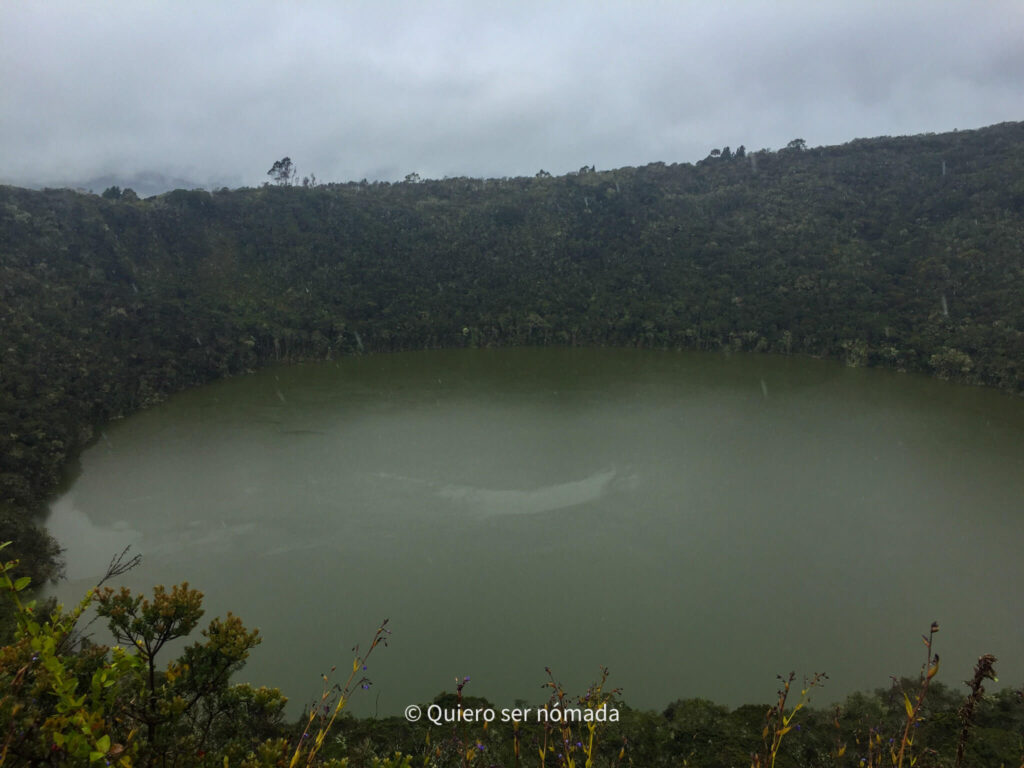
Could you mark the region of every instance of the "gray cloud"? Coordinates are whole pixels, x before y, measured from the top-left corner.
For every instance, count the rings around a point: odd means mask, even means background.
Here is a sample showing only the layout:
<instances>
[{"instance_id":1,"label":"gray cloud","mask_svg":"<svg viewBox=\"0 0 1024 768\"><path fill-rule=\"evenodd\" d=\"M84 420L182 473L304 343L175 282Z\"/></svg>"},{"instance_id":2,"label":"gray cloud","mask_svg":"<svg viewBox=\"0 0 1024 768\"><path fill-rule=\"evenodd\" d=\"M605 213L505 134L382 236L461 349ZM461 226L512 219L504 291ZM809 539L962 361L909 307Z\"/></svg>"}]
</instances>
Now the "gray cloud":
<instances>
[{"instance_id":1,"label":"gray cloud","mask_svg":"<svg viewBox=\"0 0 1024 768\"><path fill-rule=\"evenodd\" d=\"M302 174L313 172L322 180L395 179L413 171L429 177L531 175L541 168L557 174L590 164L605 168L656 161L695 161L717 146L778 147L799 136L814 146L858 137L952 130L1023 118L1019 93L1024 92L1024 7L1017 2L922 1L918 2L568 2L453 0L449 2L110 3L65 1L4 5L0 12L0 136L6 161L0 175L8 181L46 183L153 170L206 183L259 184L273 161L289 154Z\"/></svg>"}]
</instances>

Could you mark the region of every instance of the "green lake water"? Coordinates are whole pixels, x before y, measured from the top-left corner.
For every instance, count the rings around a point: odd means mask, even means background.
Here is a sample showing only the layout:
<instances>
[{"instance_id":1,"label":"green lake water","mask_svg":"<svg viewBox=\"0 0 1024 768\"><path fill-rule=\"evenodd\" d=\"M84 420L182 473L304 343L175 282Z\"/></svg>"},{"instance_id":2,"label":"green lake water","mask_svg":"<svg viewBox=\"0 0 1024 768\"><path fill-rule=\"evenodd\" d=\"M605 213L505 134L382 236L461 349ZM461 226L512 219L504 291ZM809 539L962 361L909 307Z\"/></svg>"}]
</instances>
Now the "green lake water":
<instances>
[{"instance_id":1,"label":"green lake water","mask_svg":"<svg viewBox=\"0 0 1024 768\"><path fill-rule=\"evenodd\" d=\"M322 671L350 669L353 645L368 643L381 619L390 618L391 644L370 659L371 690L355 698L357 713L395 714L471 676L467 693L486 696L497 706L544 701L545 666L573 693L581 693L605 665L630 705L659 709L675 698L704 696L729 705L772 700L778 673L827 671L831 679L814 701L823 705L853 690L887 686L891 675L916 675L925 656L920 636L936 619L942 681L957 687L983 652L998 655L1000 679L1008 685L1024 682L1024 402L995 392L808 359L600 349L514 349L408 353L272 368L177 395L159 407L105 426L100 440L83 455L81 473L52 507L49 529L67 548L68 580L58 591L69 601L94 583L114 553L130 543L144 562L120 582L139 589L186 580L206 594L207 618L231 610L264 636L239 679L281 687L298 707L318 696Z\"/></svg>"}]
</instances>

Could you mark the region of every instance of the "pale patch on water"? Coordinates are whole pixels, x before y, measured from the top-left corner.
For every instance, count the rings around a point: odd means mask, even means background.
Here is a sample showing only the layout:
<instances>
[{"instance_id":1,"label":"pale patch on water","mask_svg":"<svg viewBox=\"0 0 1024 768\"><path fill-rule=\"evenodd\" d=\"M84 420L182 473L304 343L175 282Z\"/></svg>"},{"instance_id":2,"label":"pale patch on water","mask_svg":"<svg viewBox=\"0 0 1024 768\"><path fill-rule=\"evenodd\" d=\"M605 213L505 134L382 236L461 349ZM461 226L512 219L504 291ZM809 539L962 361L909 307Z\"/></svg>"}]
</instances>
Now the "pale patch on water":
<instances>
[{"instance_id":1,"label":"pale patch on water","mask_svg":"<svg viewBox=\"0 0 1024 768\"><path fill-rule=\"evenodd\" d=\"M220 519L219 524L190 524L190 527L199 529L184 533L179 539L177 549L201 548L211 552L225 552L231 550L237 543L238 538L256 531L258 526L253 522L229 522Z\"/></svg>"},{"instance_id":2,"label":"pale patch on water","mask_svg":"<svg viewBox=\"0 0 1024 768\"><path fill-rule=\"evenodd\" d=\"M71 544L66 554L66 575L69 580L90 578L101 572L111 558L128 546L135 548L142 539L142 533L131 527L127 521L119 520L108 526L98 526L77 506L69 493L53 504L47 526L50 533L60 542Z\"/></svg>"},{"instance_id":3,"label":"pale patch on water","mask_svg":"<svg viewBox=\"0 0 1024 768\"><path fill-rule=\"evenodd\" d=\"M147 536L124 520L114 521L108 525L97 524L77 505L69 493L52 504L47 524L48 531L59 541L74 543L65 554L65 576L70 581L98 578L112 558L129 546L133 554L141 554L145 557L177 558L184 551L203 551L211 554L232 551L241 539L255 534L259 529L255 522L222 519L194 521L176 524L169 519L170 527Z\"/></svg>"},{"instance_id":4,"label":"pale patch on water","mask_svg":"<svg viewBox=\"0 0 1024 768\"><path fill-rule=\"evenodd\" d=\"M276 557L302 551L307 551L317 549L332 548L333 546L331 542L319 539L300 541L270 548L262 554L267 557Z\"/></svg>"},{"instance_id":5,"label":"pale patch on water","mask_svg":"<svg viewBox=\"0 0 1024 768\"><path fill-rule=\"evenodd\" d=\"M637 474L621 475L614 467L591 474L583 479L529 489L495 489L463 484L444 484L424 479L384 472L375 473L377 477L392 481L396 480L429 488L437 498L448 502L455 501L465 511L488 516L536 514L552 512L597 501L613 490L635 490L640 482Z\"/></svg>"},{"instance_id":6,"label":"pale patch on water","mask_svg":"<svg viewBox=\"0 0 1024 768\"><path fill-rule=\"evenodd\" d=\"M463 485L445 485L435 492L442 498L458 502L474 512L487 515L532 514L550 512L596 501L606 494L617 473L613 468L590 475L583 479L531 489L492 489Z\"/></svg>"}]
</instances>

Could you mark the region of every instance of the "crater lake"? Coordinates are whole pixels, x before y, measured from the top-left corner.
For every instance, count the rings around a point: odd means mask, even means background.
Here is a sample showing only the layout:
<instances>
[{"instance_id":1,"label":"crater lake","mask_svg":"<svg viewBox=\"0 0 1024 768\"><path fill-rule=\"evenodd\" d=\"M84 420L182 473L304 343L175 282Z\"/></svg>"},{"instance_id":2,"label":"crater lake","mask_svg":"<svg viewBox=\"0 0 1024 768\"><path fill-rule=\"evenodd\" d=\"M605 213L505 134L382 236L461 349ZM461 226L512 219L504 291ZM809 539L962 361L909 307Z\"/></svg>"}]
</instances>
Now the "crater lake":
<instances>
[{"instance_id":1,"label":"crater lake","mask_svg":"<svg viewBox=\"0 0 1024 768\"><path fill-rule=\"evenodd\" d=\"M676 698L702 697L730 705L773 700L777 674L830 674L816 705L888 684L892 675L916 676L925 657L920 637L937 620L942 682L958 688L980 654L994 653L1005 685L1024 681L1024 558L1024 402L997 392L804 358L626 350L545 348L400 353L276 367L178 394L159 406L105 426L65 491L52 505L47 527L66 549L67 579L56 592L74 603L125 545L143 556L141 565L116 582L139 590L186 581L205 593L206 620L231 610L264 638L237 679L282 688L297 709L319 696L321 672L351 669L353 645L367 646L381 620L390 619L390 646L376 651L366 672L373 685L353 698L356 713L398 714L406 704L425 702L470 675L466 692L501 706L545 701L545 666L575 695L610 668L609 682L632 707L661 708Z\"/></svg>"}]
</instances>

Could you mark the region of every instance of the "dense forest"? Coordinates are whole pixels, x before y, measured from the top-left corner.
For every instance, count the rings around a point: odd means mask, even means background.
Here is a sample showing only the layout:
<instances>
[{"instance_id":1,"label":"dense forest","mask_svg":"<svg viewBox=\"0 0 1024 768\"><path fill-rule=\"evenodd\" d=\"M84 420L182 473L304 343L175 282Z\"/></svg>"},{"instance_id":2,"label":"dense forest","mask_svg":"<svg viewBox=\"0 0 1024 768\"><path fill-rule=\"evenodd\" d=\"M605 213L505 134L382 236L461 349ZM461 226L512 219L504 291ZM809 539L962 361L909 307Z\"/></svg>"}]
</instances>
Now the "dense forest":
<instances>
[{"instance_id":1,"label":"dense forest","mask_svg":"<svg viewBox=\"0 0 1024 768\"><path fill-rule=\"evenodd\" d=\"M104 194L0 187L0 539L35 583L58 573L58 547L34 523L99 425L157 402L171 392L274 362L410 349L507 345L613 345L651 348L749 351L826 356L854 366L882 366L1020 393L1024 391L1024 123L1007 123L975 131L854 141L840 146L810 148L798 138L779 151L721 148L694 165L660 163L600 172L589 166L562 177L424 180L412 174L402 183L295 184L285 173L261 188L175 191L142 200L130 190L108 189Z\"/></svg>"}]
</instances>

